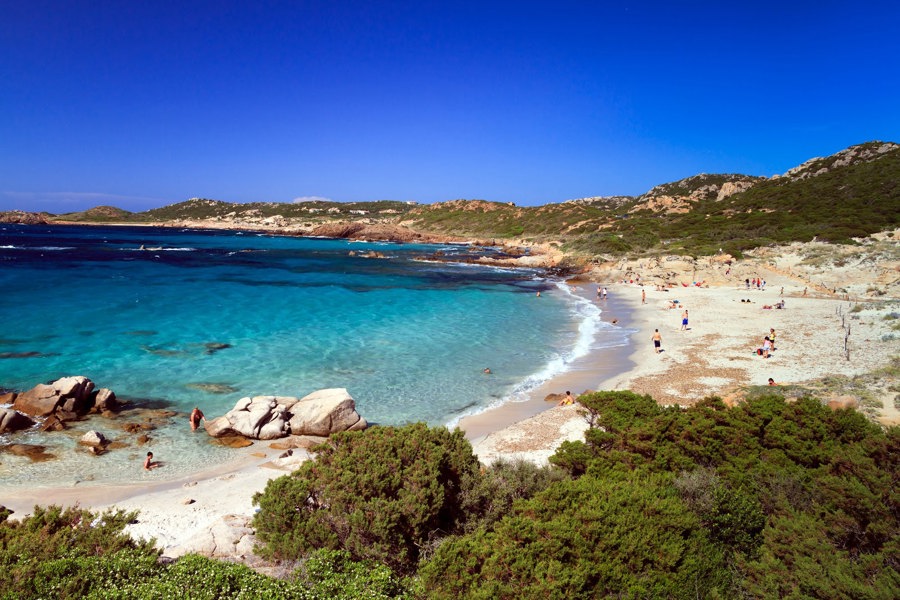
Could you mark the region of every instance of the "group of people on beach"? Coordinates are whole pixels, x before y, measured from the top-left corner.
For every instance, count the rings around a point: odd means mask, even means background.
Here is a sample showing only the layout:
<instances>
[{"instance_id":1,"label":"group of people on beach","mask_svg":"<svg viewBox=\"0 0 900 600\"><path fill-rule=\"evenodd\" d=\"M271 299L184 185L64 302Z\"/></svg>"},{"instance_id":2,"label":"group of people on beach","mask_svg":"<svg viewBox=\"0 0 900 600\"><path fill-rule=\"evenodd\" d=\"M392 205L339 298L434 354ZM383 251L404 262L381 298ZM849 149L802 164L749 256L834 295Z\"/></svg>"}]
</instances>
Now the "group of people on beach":
<instances>
[{"instance_id":1,"label":"group of people on beach","mask_svg":"<svg viewBox=\"0 0 900 600\"><path fill-rule=\"evenodd\" d=\"M769 334L764 337L764 341L762 346L756 350L757 355L763 356L765 358L769 358L771 352L775 350L775 346L774 346L776 334L774 328L770 328Z\"/></svg>"},{"instance_id":2,"label":"group of people on beach","mask_svg":"<svg viewBox=\"0 0 900 600\"><path fill-rule=\"evenodd\" d=\"M757 277L752 279L747 277L745 280L745 285L748 290L754 287L759 290L764 290L767 282L763 279Z\"/></svg>"},{"instance_id":3,"label":"group of people on beach","mask_svg":"<svg viewBox=\"0 0 900 600\"><path fill-rule=\"evenodd\" d=\"M205 416L199 407L194 407L189 416L189 421L192 432L197 430L199 428L201 421L205 423L206 421ZM160 467L162 463L154 460L154 455L152 451L148 451L143 464L143 468L148 471Z\"/></svg>"}]
</instances>

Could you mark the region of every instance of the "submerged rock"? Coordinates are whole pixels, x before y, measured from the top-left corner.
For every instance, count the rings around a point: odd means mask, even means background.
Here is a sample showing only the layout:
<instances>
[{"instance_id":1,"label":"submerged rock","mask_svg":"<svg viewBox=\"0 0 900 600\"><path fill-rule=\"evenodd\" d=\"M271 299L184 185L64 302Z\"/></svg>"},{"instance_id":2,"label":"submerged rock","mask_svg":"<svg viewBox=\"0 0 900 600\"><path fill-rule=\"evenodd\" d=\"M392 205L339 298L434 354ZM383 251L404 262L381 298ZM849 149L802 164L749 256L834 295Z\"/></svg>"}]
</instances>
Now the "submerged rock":
<instances>
[{"instance_id":1,"label":"submerged rock","mask_svg":"<svg viewBox=\"0 0 900 600\"><path fill-rule=\"evenodd\" d=\"M214 394L227 394L239 391L239 389L227 384L211 382L197 382L193 383L188 383L185 387L202 391Z\"/></svg>"},{"instance_id":2,"label":"submerged rock","mask_svg":"<svg viewBox=\"0 0 900 600\"><path fill-rule=\"evenodd\" d=\"M42 462L54 459L57 457L53 454L46 452L46 447L41 445L21 444L12 444L0 447L3 450L15 455L29 458L32 462Z\"/></svg>"},{"instance_id":3,"label":"submerged rock","mask_svg":"<svg viewBox=\"0 0 900 600\"><path fill-rule=\"evenodd\" d=\"M231 348L231 344L225 343L210 342L204 344L206 354L212 354L221 350Z\"/></svg>"},{"instance_id":4,"label":"submerged rock","mask_svg":"<svg viewBox=\"0 0 900 600\"><path fill-rule=\"evenodd\" d=\"M31 358L36 358L46 356L40 352L36 351L26 351L24 352L4 352L0 353L0 359L8 359Z\"/></svg>"},{"instance_id":5,"label":"submerged rock","mask_svg":"<svg viewBox=\"0 0 900 600\"><path fill-rule=\"evenodd\" d=\"M225 436L216 437L214 441L219 444L231 448L241 448L253 445L253 441L241 435L223 435Z\"/></svg>"}]
</instances>

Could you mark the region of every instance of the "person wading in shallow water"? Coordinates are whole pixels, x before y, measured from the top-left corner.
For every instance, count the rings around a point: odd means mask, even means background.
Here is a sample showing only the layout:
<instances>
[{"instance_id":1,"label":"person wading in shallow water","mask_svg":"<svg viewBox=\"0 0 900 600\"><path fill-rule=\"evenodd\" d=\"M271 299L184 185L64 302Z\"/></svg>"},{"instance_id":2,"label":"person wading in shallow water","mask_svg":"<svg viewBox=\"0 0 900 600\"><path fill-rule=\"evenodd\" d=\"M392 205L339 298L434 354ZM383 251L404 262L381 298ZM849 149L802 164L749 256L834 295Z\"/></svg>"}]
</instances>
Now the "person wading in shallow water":
<instances>
[{"instance_id":1,"label":"person wading in shallow water","mask_svg":"<svg viewBox=\"0 0 900 600\"><path fill-rule=\"evenodd\" d=\"M190 418L191 430L194 431L198 428L201 420L205 423L205 417L198 407L195 407L190 414Z\"/></svg>"},{"instance_id":2,"label":"person wading in shallow water","mask_svg":"<svg viewBox=\"0 0 900 600\"><path fill-rule=\"evenodd\" d=\"M153 461L153 452L148 452L145 459L143 467L146 470L151 470L158 467L159 465L158 463Z\"/></svg>"}]
</instances>

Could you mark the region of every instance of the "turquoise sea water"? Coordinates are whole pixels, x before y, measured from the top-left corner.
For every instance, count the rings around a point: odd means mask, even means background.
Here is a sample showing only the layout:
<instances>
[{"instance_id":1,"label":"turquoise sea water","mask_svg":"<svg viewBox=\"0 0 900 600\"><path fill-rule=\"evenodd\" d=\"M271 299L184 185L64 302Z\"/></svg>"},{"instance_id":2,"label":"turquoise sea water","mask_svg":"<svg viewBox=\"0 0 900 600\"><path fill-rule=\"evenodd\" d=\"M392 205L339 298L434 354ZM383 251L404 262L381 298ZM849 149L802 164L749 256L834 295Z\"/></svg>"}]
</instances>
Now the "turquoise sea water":
<instances>
[{"instance_id":1,"label":"turquoise sea water","mask_svg":"<svg viewBox=\"0 0 900 600\"><path fill-rule=\"evenodd\" d=\"M540 277L540 272L421 260L438 250L450 255L471 252L467 247L377 243L275 236L244 232L137 227L5 225L0 227L0 317L0 388L21 390L68 375L83 375L137 406L165 406L181 412L199 405L209 417L225 413L240 397L265 394L303 396L320 388L345 387L355 399L359 412L372 423L393 424L415 421L445 424L494 404L523 398L529 389L565 370L568 362L598 346L623 344L625 335L601 322L599 307ZM216 450L200 449L197 435L185 442L182 422L176 431L155 433L156 444L168 438L171 452L182 454L181 443L191 443L192 462L220 460ZM383 258L362 258L369 250L383 254Z\"/></svg>"}]
</instances>

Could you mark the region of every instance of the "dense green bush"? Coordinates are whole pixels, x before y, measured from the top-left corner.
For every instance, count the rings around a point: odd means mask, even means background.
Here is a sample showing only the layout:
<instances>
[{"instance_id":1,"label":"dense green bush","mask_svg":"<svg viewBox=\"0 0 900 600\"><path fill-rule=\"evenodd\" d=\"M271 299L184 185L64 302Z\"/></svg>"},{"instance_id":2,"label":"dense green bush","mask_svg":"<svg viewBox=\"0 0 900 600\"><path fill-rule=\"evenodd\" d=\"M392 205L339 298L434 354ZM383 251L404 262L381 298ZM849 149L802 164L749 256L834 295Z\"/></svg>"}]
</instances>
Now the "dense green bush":
<instances>
[{"instance_id":1,"label":"dense green bush","mask_svg":"<svg viewBox=\"0 0 900 600\"><path fill-rule=\"evenodd\" d=\"M299 576L313 595L317 598L333 600L352 600L356 599L377 600L395 598L402 600L414 598L408 587L408 582L399 578L386 566L371 561L355 562L347 551L320 550L313 553L301 566Z\"/></svg>"},{"instance_id":2,"label":"dense green bush","mask_svg":"<svg viewBox=\"0 0 900 600\"><path fill-rule=\"evenodd\" d=\"M440 598L749 597L889 599L900 597L900 428L881 429L853 410L832 410L809 396L789 402L765 388L732 409L712 397L691 408L661 407L649 397L626 392L597 392L578 397L589 426L583 441L563 443L547 467L503 461L481 469L462 433L420 424L336 435L317 450L319 456L292 475L275 480L258 496L257 530L271 556L302 560L292 580L273 580L241 566L190 556L164 566L149 543L133 541L121 533L134 514L36 507L34 516L15 522L0 513L0 598L301 598Z\"/></svg>"},{"instance_id":3,"label":"dense green bush","mask_svg":"<svg viewBox=\"0 0 900 600\"><path fill-rule=\"evenodd\" d=\"M566 478L565 474L559 469L552 467L542 467L521 459L514 460L498 459L488 468L483 470L481 477L475 479L473 485L466 489L463 499L463 504L467 517L464 527L466 531L472 531L480 527L490 528L503 517L510 513L515 502L530 498L551 485Z\"/></svg>"},{"instance_id":4,"label":"dense green bush","mask_svg":"<svg viewBox=\"0 0 900 600\"><path fill-rule=\"evenodd\" d=\"M19 521L7 520L0 514L0 600L50 599L128 600L171 599L211 600L254 599L340 600L410 598L405 582L399 579L385 566L367 563L352 563L346 553L316 553L301 568L295 579L279 580L260 574L245 566L192 555L185 556L169 564L159 563L159 552L148 542L135 542L122 533L124 526L136 515L120 511L97 514L82 510L52 506L47 508L35 507L34 514Z\"/></svg>"},{"instance_id":5,"label":"dense green bush","mask_svg":"<svg viewBox=\"0 0 900 600\"><path fill-rule=\"evenodd\" d=\"M254 502L261 507L253 522L264 545L261 550L267 556L296 559L320 548L345 550L356 560L371 559L387 565L399 573L411 573L431 540L460 531L466 518L463 508L464 489L472 485L480 475L478 460L461 431L450 432L445 428L430 428L420 423L397 428L376 427L360 432L340 432L315 449L317 459L307 462L292 474L269 482L264 492L254 496Z\"/></svg>"},{"instance_id":6,"label":"dense green bush","mask_svg":"<svg viewBox=\"0 0 900 600\"><path fill-rule=\"evenodd\" d=\"M446 541L421 571L424 588L435 597L685 597L734 597L891 598L900 596L900 499L895 486L900 477L900 429L882 430L851 409L833 411L811 397L789 402L770 391L732 409L713 397L689 409L659 406L649 397L626 392L598 392L579 397L590 426L583 441L564 443L550 460L577 480L555 482L530 500L515 503L509 515L490 526Z\"/></svg>"},{"instance_id":7,"label":"dense green bush","mask_svg":"<svg viewBox=\"0 0 900 600\"><path fill-rule=\"evenodd\" d=\"M99 514L77 508L45 507L35 506L33 514L21 520L0 520L0 599L45 597L62 598L79 598L112 581L127 581L154 575L157 571L156 563L159 553L150 542L136 542L123 533L124 527L135 517L135 513L120 511L109 511Z\"/></svg>"},{"instance_id":8,"label":"dense green bush","mask_svg":"<svg viewBox=\"0 0 900 600\"><path fill-rule=\"evenodd\" d=\"M325 600L329 596L319 595L307 589L303 582L280 580L257 573L247 566L225 562L194 555L186 555L167 567L155 576L129 582L115 582L99 588L84 597L90 600L169 600L174 599L197 600Z\"/></svg>"},{"instance_id":9,"label":"dense green bush","mask_svg":"<svg viewBox=\"0 0 900 600\"><path fill-rule=\"evenodd\" d=\"M519 504L514 514L501 520L491 532L485 529L445 542L420 571L423 588L428 598L593 598L597 597L686 598L709 597L729 588L729 576L722 550L713 543L695 515L685 507L667 475L651 474L632 477L602 478L587 476L557 483L528 501Z\"/></svg>"}]
</instances>

